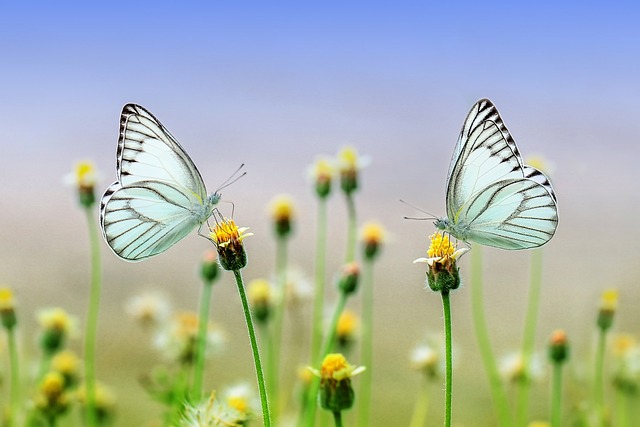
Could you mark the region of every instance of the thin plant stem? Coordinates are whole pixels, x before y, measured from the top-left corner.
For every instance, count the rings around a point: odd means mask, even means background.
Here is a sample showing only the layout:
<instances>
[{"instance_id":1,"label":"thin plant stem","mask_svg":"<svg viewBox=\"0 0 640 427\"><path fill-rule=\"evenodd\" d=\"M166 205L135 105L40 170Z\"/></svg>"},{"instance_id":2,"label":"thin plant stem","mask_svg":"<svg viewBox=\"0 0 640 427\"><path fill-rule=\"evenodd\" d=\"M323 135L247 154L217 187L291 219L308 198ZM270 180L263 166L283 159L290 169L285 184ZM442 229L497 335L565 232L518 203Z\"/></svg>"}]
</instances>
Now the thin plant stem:
<instances>
[{"instance_id":1,"label":"thin plant stem","mask_svg":"<svg viewBox=\"0 0 640 427\"><path fill-rule=\"evenodd\" d=\"M178 372L176 375L176 379L173 385L171 398L169 415L165 421L165 426L173 426L177 421L179 417L187 398L188 382L188 377L190 370L190 363L182 363Z\"/></svg>"},{"instance_id":2,"label":"thin plant stem","mask_svg":"<svg viewBox=\"0 0 640 427\"><path fill-rule=\"evenodd\" d=\"M562 411L562 363L555 362L553 365L552 394L551 401L551 427L561 427Z\"/></svg>"},{"instance_id":3,"label":"thin plant stem","mask_svg":"<svg viewBox=\"0 0 640 427\"><path fill-rule=\"evenodd\" d=\"M410 423L409 427L424 427L427 418L429 406L429 387L430 383L428 379L425 378L416 401Z\"/></svg>"},{"instance_id":4,"label":"thin plant stem","mask_svg":"<svg viewBox=\"0 0 640 427\"><path fill-rule=\"evenodd\" d=\"M361 357L362 365L368 368L362 373L361 380L359 398L358 426L363 427L370 427L370 410L372 391L373 361L373 327L374 299L373 276L373 260L368 259L363 262L363 282L362 286L363 290L363 326L361 350Z\"/></svg>"},{"instance_id":5,"label":"thin plant stem","mask_svg":"<svg viewBox=\"0 0 640 427\"><path fill-rule=\"evenodd\" d=\"M445 427L450 427L452 420L452 379L453 375L452 362L452 329L451 320L450 297L449 291L444 290L441 292L442 296L445 334L445 358L446 362L445 385L445 412L444 423Z\"/></svg>"},{"instance_id":6,"label":"thin plant stem","mask_svg":"<svg viewBox=\"0 0 640 427\"><path fill-rule=\"evenodd\" d=\"M271 401L271 408L273 412L273 419L277 421L279 410L279 372L282 344L282 335L286 306L286 274L287 264L288 240L286 236L277 236L276 259L276 286L278 298L275 309L272 338L273 344L273 357L269 357L267 384Z\"/></svg>"},{"instance_id":7,"label":"thin plant stem","mask_svg":"<svg viewBox=\"0 0 640 427\"><path fill-rule=\"evenodd\" d=\"M537 325L541 290L542 276L542 257L543 253L542 249L539 249L531 251L531 263L530 280L527 309L526 313L521 353L524 375L523 380L519 382L518 389L516 396L516 426L521 427L525 426L528 415L531 383L530 372L530 362L535 344L535 340Z\"/></svg>"},{"instance_id":8,"label":"thin plant stem","mask_svg":"<svg viewBox=\"0 0 640 427\"><path fill-rule=\"evenodd\" d=\"M333 348L336 337L336 329L340 316L343 311L349 296L345 293L340 293L340 297L333 314L326 338L320 354L319 354L313 366L319 366L324 358L331 350ZM309 392L307 396L305 408L306 412L304 426L311 427L315 424L315 417L317 406L315 402L319 388L320 382L320 378L314 377L309 387Z\"/></svg>"},{"instance_id":9,"label":"thin plant stem","mask_svg":"<svg viewBox=\"0 0 640 427\"><path fill-rule=\"evenodd\" d=\"M240 270L233 270L238 290L242 304L250 340L256 373L257 381L260 395L264 427L271 427L271 418L264 375L258 346L253 322L251 313L247 299L242 276Z\"/></svg>"},{"instance_id":10,"label":"thin plant stem","mask_svg":"<svg viewBox=\"0 0 640 427\"><path fill-rule=\"evenodd\" d=\"M310 357L312 361L318 355L322 341L323 330L322 325L325 296L325 280L326 258L327 222L327 207L326 198L319 198L318 207L318 216L316 244L315 281L311 344L310 349Z\"/></svg>"},{"instance_id":11,"label":"thin plant stem","mask_svg":"<svg viewBox=\"0 0 640 427\"><path fill-rule=\"evenodd\" d=\"M94 211L91 207L86 207L85 211L87 219L91 251L91 285L89 303L87 315L84 354L86 397L86 408L87 426L92 427L97 426L97 415L95 411L96 401L95 353L97 328L101 289L101 262L99 240L99 233Z\"/></svg>"},{"instance_id":12,"label":"thin plant stem","mask_svg":"<svg viewBox=\"0 0 640 427\"><path fill-rule=\"evenodd\" d=\"M629 395L626 393L618 390L616 393L616 427L629 427Z\"/></svg>"},{"instance_id":13,"label":"thin plant stem","mask_svg":"<svg viewBox=\"0 0 640 427\"><path fill-rule=\"evenodd\" d=\"M604 359L606 344L606 328L599 328L598 341L596 352L595 361L594 386L594 395L595 407L597 412L598 424L604 426Z\"/></svg>"},{"instance_id":14,"label":"thin plant stem","mask_svg":"<svg viewBox=\"0 0 640 427\"><path fill-rule=\"evenodd\" d=\"M195 363L193 381L191 392L193 400L197 402L202 398L203 390L203 384L204 368L206 357L206 352L207 336L209 320L209 308L211 303L211 299L213 286L213 281L204 280L200 302L198 326L197 348L195 358Z\"/></svg>"},{"instance_id":15,"label":"thin plant stem","mask_svg":"<svg viewBox=\"0 0 640 427\"><path fill-rule=\"evenodd\" d=\"M17 420L20 403L20 376L18 351L17 346L15 330L15 326L7 330L7 335L9 351L10 364L11 378L10 382L11 386L10 399L10 404L9 413L7 417L8 421L8 427L10 427L17 424Z\"/></svg>"},{"instance_id":16,"label":"thin plant stem","mask_svg":"<svg viewBox=\"0 0 640 427\"><path fill-rule=\"evenodd\" d=\"M342 427L343 425L341 411L334 411L333 413L334 417L335 425L337 427Z\"/></svg>"},{"instance_id":17,"label":"thin plant stem","mask_svg":"<svg viewBox=\"0 0 640 427\"><path fill-rule=\"evenodd\" d=\"M506 427L511 426L512 419L508 407L508 402L505 390L501 382L494 355L491 346L486 321L483 298L482 261L482 255L481 248L478 244L471 252L471 273L472 283L471 287L472 309L473 322L484 367L487 373L492 396L500 427Z\"/></svg>"},{"instance_id":18,"label":"thin plant stem","mask_svg":"<svg viewBox=\"0 0 640 427\"><path fill-rule=\"evenodd\" d=\"M345 264L352 263L355 259L355 253L356 241L357 227L356 208L354 199L352 193L348 193L346 196L346 200L348 213L348 222L347 243L345 257Z\"/></svg>"}]
</instances>

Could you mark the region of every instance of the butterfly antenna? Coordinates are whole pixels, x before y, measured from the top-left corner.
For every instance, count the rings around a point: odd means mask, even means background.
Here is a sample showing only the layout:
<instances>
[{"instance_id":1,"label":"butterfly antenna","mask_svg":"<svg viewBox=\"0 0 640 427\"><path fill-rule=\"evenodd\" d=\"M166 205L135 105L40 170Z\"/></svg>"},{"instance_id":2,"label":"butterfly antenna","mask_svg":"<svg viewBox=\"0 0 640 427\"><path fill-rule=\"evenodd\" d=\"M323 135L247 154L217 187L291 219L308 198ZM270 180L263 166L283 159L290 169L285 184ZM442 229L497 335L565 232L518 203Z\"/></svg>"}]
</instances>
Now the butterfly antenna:
<instances>
[{"instance_id":1,"label":"butterfly antenna","mask_svg":"<svg viewBox=\"0 0 640 427\"><path fill-rule=\"evenodd\" d=\"M439 218L433 214L414 205L402 199L398 200L404 204L414 209L427 215L429 216L427 217L410 217L406 216L402 217L405 219L416 220L436 220Z\"/></svg>"},{"instance_id":2,"label":"butterfly antenna","mask_svg":"<svg viewBox=\"0 0 640 427\"><path fill-rule=\"evenodd\" d=\"M243 162L218 188L215 193L218 193L225 188L231 185L246 175L246 171L241 172L245 164Z\"/></svg>"}]
</instances>

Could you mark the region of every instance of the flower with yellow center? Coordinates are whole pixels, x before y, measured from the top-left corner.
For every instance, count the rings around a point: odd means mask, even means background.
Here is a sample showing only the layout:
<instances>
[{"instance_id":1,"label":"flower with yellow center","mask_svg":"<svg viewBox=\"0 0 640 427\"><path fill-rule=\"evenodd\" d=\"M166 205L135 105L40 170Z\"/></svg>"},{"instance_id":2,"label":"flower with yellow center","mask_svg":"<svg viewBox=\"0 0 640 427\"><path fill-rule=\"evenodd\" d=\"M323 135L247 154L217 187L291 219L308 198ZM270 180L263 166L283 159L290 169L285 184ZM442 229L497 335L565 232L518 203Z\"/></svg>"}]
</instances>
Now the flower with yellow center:
<instances>
[{"instance_id":1,"label":"flower with yellow center","mask_svg":"<svg viewBox=\"0 0 640 427\"><path fill-rule=\"evenodd\" d=\"M73 316L69 315L64 309L57 307L39 311L37 316L42 330L41 345L45 353L52 354L60 350L68 337L73 336L77 333L77 319Z\"/></svg>"},{"instance_id":2,"label":"flower with yellow center","mask_svg":"<svg viewBox=\"0 0 640 427\"><path fill-rule=\"evenodd\" d=\"M559 329L553 332L550 339L549 344L549 356L550 360L554 363L564 363L568 359L569 355L569 346L567 334L564 330Z\"/></svg>"},{"instance_id":3,"label":"flower with yellow center","mask_svg":"<svg viewBox=\"0 0 640 427\"><path fill-rule=\"evenodd\" d=\"M170 304L167 297L159 292L152 291L139 294L131 298L127 303L125 308L127 313L136 321L140 323L144 327L158 326L165 322L169 317L171 312Z\"/></svg>"},{"instance_id":4,"label":"flower with yellow center","mask_svg":"<svg viewBox=\"0 0 640 427\"><path fill-rule=\"evenodd\" d=\"M385 240L386 236L386 232L382 225L377 222L371 221L364 224L361 231L361 237L364 247L364 254L365 258L371 260L375 258L379 252L380 247Z\"/></svg>"},{"instance_id":5,"label":"flower with yellow center","mask_svg":"<svg viewBox=\"0 0 640 427\"><path fill-rule=\"evenodd\" d=\"M97 417L99 421L98 425L104 425L108 424L108 420L114 415L116 402L116 396L107 386L101 383L97 383L95 393L95 409ZM83 385L75 392L76 398L82 406L87 405L87 398L86 387Z\"/></svg>"},{"instance_id":6,"label":"flower with yellow center","mask_svg":"<svg viewBox=\"0 0 640 427\"><path fill-rule=\"evenodd\" d=\"M271 283L265 279L255 279L248 283L247 292L247 296L252 310L256 320L263 323L267 321L273 309L274 300L273 299L273 287Z\"/></svg>"},{"instance_id":7,"label":"flower with yellow center","mask_svg":"<svg viewBox=\"0 0 640 427\"><path fill-rule=\"evenodd\" d=\"M323 156L317 158L315 163L310 167L309 175L315 184L316 192L320 198L324 198L328 196L331 190L332 181L335 174L335 168L330 159Z\"/></svg>"},{"instance_id":8,"label":"flower with yellow center","mask_svg":"<svg viewBox=\"0 0 640 427\"><path fill-rule=\"evenodd\" d=\"M336 337L338 344L342 347L346 347L352 342L353 342L359 326L359 317L352 310L345 309L340 316L336 328Z\"/></svg>"},{"instance_id":9,"label":"flower with yellow center","mask_svg":"<svg viewBox=\"0 0 640 427\"><path fill-rule=\"evenodd\" d=\"M87 161L80 161L75 164L73 171L65 177L65 182L77 188L81 204L86 207L92 206L95 202L94 189L99 178L99 174L93 162Z\"/></svg>"},{"instance_id":10,"label":"flower with yellow center","mask_svg":"<svg viewBox=\"0 0 640 427\"><path fill-rule=\"evenodd\" d=\"M48 372L45 376L39 387L37 395L35 399L35 406L38 411L44 414L47 418L52 419L65 412L69 405L69 401L65 392L65 379L59 372Z\"/></svg>"},{"instance_id":11,"label":"flower with yellow center","mask_svg":"<svg viewBox=\"0 0 640 427\"><path fill-rule=\"evenodd\" d=\"M629 351L638 346L637 340L633 335L625 333L621 333L613 337L612 344L613 354L617 357L624 357Z\"/></svg>"},{"instance_id":12,"label":"flower with yellow center","mask_svg":"<svg viewBox=\"0 0 640 427\"><path fill-rule=\"evenodd\" d=\"M292 225L295 209L293 200L291 196L286 194L282 194L277 196L271 201L269 209L271 216L272 216L276 234L279 237L284 237L289 235L292 231Z\"/></svg>"},{"instance_id":13,"label":"flower with yellow center","mask_svg":"<svg viewBox=\"0 0 640 427\"><path fill-rule=\"evenodd\" d=\"M8 330L10 330L14 328L17 322L15 311L15 300L13 292L10 288L6 287L0 287L0 320L3 326Z\"/></svg>"},{"instance_id":14,"label":"flower with yellow center","mask_svg":"<svg viewBox=\"0 0 640 427\"><path fill-rule=\"evenodd\" d=\"M176 360L184 364L189 364L194 362L199 326L199 316L194 312L179 312L174 315L169 323L166 327L159 331L155 341L156 345L166 357L172 360ZM226 339L226 336L219 326L210 322L207 326L206 347L205 355L221 348Z\"/></svg>"},{"instance_id":15,"label":"flower with yellow center","mask_svg":"<svg viewBox=\"0 0 640 427\"><path fill-rule=\"evenodd\" d=\"M333 354L328 354L323 360L320 371L310 369L314 374L320 377L320 403L323 408L335 412L339 412L352 407L355 397L351 382L352 377L364 371L365 367L354 367L350 365L342 354L337 353Z\"/></svg>"},{"instance_id":16,"label":"flower with yellow center","mask_svg":"<svg viewBox=\"0 0 640 427\"><path fill-rule=\"evenodd\" d=\"M344 192L348 195L350 194L358 188L358 179L359 171L368 163L365 159L360 158L355 148L351 146L345 146L338 152L338 167L340 172L341 182L341 186Z\"/></svg>"},{"instance_id":17,"label":"flower with yellow center","mask_svg":"<svg viewBox=\"0 0 640 427\"><path fill-rule=\"evenodd\" d=\"M234 271L239 270L246 266L247 258L243 243L243 239L254 234L247 233L248 227L238 228L233 219L224 218L220 218L215 225L210 231L209 238L214 244L218 252L219 260L221 265L225 270Z\"/></svg>"},{"instance_id":18,"label":"flower with yellow center","mask_svg":"<svg viewBox=\"0 0 640 427\"><path fill-rule=\"evenodd\" d=\"M437 351L435 347L428 344L423 344L414 348L410 356L410 360L412 368L425 374L430 379L434 379L440 377L444 372L444 359L441 354Z\"/></svg>"},{"instance_id":19,"label":"flower with yellow center","mask_svg":"<svg viewBox=\"0 0 640 427\"><path fill-rule=\"evenodd\" d=\"M615 313L617 309L618 301L618 291L615 289L608 289L603 292L601 298L600 308L597 321L597 325L603 330L608 330L612 326Z\"/></svg>"},{"instance_id":20,"label":"flower with yellow center","mask_svg":"<svg viewBox=\"0 0 640 427\"><path fill-rule=\"evenodd\" d=\"M240 383L226 389L222 395L228 405L247 417L255 412L255 410L257 399L253 390L247 383Z\"/></svg>"},{"instance_id":21,"label":"flower with yellow center","mask_svg":"<svg viewBox=\"0 0 640 427\"><path fill-rule=\"evenodd\" d=\"M60 373L65 379L65 383L67 386L76 384L79 376L78 374L80 361L77 355L72 350L64 350L57 353L53 358L51 364L51 369L56 372Z\"/></svg>"},{"instance_id":22,"label":"flower with yellow center","mask_svg":"<svg viewBox=\"0 0 640 427\"><path fill-rule=\"evenodd\" d=\"M185 407L180 418L177 423L177 427L240 427L244 425L248 419L247 415L230 406L223 401L216 399L215 393L212 393L208 400L196 405L188 403Z\"/></svg>"},{"instance_id":23,"label":"flower with yellow center","mask_svg":"<svg viewBox=\"0 0 640 427\"><path fill-rule=\"evenodd\" d=\"M430 288L435 291L447 291L458 288L460 284L459 270L456 263L457 259L469 250L469 248L456 249L455 245L451 243L450 239L448 234L438 232L430 236L430 245L427 252L428 257L415 259L413 263L426 263L429 267L427 274L427 281Z\"/></svg>"}]
</instances>

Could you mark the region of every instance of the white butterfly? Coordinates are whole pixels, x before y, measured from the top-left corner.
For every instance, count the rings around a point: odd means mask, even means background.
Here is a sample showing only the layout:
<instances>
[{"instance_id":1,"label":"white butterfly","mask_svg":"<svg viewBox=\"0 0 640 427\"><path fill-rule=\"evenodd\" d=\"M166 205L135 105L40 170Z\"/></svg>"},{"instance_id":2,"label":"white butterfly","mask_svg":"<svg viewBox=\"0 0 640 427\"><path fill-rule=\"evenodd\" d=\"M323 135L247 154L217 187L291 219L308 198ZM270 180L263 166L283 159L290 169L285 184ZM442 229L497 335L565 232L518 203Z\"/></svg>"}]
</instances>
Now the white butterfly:
<instances>
[{"instance_id":1,"label":"white butterfly","mask_svg":"<svg viewBox=\"0 0 640 427\"><path fill-rule=\"evenodd\" d=\"M208 196L202 177L190 157L164 126L148 111L139 105L128 104L123 107L121 115L116 167L117 181L107 188L101 200L100 222L105 240L116 255L128 261L139 261L156 255L168 249L208 219L221 196L217 191Z\"/></svg>"},{"instance_id":2,"label":"white butterfly","mask_svg":"<svg viewBox=\"0 0 640 427\"><path fill-rule=\"evenodd\" d=\"M435 224L438 229L445 230L460 240L474 242L503 249L524 249L538 247L549 241L554 234L558 223L557 200L550 182L541 171L524 164L513 139L492 102L486 99L482 99L473 106L464 123L453 154L448 174L446 201L448 218L437 219Z\"/></svg>"}]
</instances>

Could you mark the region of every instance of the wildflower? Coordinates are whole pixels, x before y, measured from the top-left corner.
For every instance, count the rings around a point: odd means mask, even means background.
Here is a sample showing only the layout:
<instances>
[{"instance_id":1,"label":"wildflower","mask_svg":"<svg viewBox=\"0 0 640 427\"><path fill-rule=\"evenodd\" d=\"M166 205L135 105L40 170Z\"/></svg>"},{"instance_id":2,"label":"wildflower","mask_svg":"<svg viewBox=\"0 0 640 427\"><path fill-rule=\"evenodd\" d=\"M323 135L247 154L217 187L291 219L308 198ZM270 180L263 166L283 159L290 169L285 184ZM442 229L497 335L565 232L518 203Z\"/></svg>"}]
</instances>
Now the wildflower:
<instances>
[{"instance_id":1,"label":"wildflower","mask_svg":"<svg viewBox=\"0 0 640 427\"><path fill-rule=\"evenodd\" d=\"M64 177L65 182L76 187L78 191L79 199L81 205L86 208L93 206L95 202L94 188L99 178L99 174L96 169L94 164L89 161L81 161L76 163L73 172Z\"/></svg>"},{"instance_id":2,"label":"wildflower","mask_svg":"<svg viewBox=\"0 0 640 427\"><path fill-rule=\"evenodd\" d=\"M344 310L340 316L336 328L336 339L339 346L346 349L355 339L359 325L359 318L352 310Z\"/></svg>"},{"instance_id":3,"label":"wildflower","mask_svg":"<svg viewBox=\"0 0 640 427\"><path fill-rule=\"evenodd\" d=\"M75 317L70 315L62 308L49 308L38 312L38 320L42 329L42 333L40 342L44 352L47 354L53 354L60 350L69 336L77 334L77 321Z\"/></svg>"},{"instance_id":4,"label":"wildflower","mask_svg":"<svg viewBox=\"0 0 640 427\"><path fill-rule=\"evenodd\" d=\"M341 187L345 194L349 195L355 191L358 187L358 177L359 171L369 162L365 159L359 158L356 149L350 146L346 146L341 149L338 154L338 166L340 173L341 183Z\"/></svg>"},{"instance_id":5,"label":"wildflower","mask_svg":"<svg viewBox=\"0 0 640 427\"><path fill-rule=\"evenodd\" d=\"M616 337L614 341L614 349L615 361L613 377L613 386L619 391L630 396L637 395L640 390L640 347L637 343L634 338L628 335Z\"/></svg>"},{"instance_id":6,"label":"wildflower","mask_svg":"<svg viewBox=\"0 0 640 427\"><path fill-rule=\"evenodd\" d=\"M618 291L614 289L608 289L603 292L601 298L601 302L597 322L599 328L604 331L608 330L612 325L615 312L616 312L618 301Z\"/></svg>"},{"instance_id":7,"label":"wildflower","mask_svg":"<svg viewBox=\"0 0 640 427\"><path fill-rule=\"evenodd\" d=\"M316 194L322 199L326 198L330 194L332 181L335 173L335 169L331 162L328 158L322 156L317 158L315 163L311 166L309 174L315 183Z\"/></svg>"},{"instance_id":8,"label":"wildflower","mask_svg":"<svg viewBox=\"0 0 640 427\"><path fill-rule=\"evenodd\" d=\"M130 298L126 305L126 312L144 327L155 326L165 322L168 319L171 312L171 307L165 295L157 292L146 292Z\"/></svg>"},{"instance_id":9,"label":"wildflower","mask_svg":"<svg viewBox=\"0 0 640 427\"><path fill-rule=\"evenodd\" d=\"M0 320L2 323L3 327L9 331L15 327L17 320L15 312L15 302L13 293L10 288L4 287L0 287Z\"/></svg>"},{"instance_id":10,"label":"wildflower","mask_svg":"<svg viewBox=\"0 0 640 427\"><path fill-rule=\"evenodd\" d=\"M313 299L313 288L309 279L301 269L297 268L288 268L286 274L285 290L286 294L285 297L288 305L292 308L299 306L304 302Z\"/></svg>"},{"instance_id":11,"label":"wildflower","mask_svg":"<svg viewBox=\"0 0 640 427\"><path fill-rule=\"evenodd\" d=\"M373 222L368 222L362 227L361 236L364 246L364 255L367 260L373 260L379 253L380 248L385 239L385 230L379 223Z\"/></svg>"},{"instance_id":12,"label":"wildflower","mask_svg":"<svg viewBox=\"0 0 640 427\"><path fill-rule=\"evenodd\" d=\"M178 361L183 364L190 364L194 362L199 324L199 319L197 314L193 312L181 312L174 315L167 327L160 331L156 339L156 345L168 358ZM221 348L222 344L225 340L225 336L222 330L216 324L208 324L206 343L208 352Z\"/></svg>"},{"instance_id":13,"label":"wildflower","mask_svg":"<svg viewBox=\"0 0 640 427\"><path fill-rule=\"evenodd\" d=\"M275 197L270 204L270 212L273 219L274 227L276 235L280 238L286 237L291 234L294 214L294 205L291 196L283 194Z\"/></svg>"},{"instance_id":14,"label":"wildflower","mask_svg":"<svg viewBox=\"0 0 640 427\"><path fill-rule=\"evenodd\" d=\"M272 313L274 301L273 300L273 293L272 284L265 279L256 279L249 282L247 290L247 296L256 320L261 323L266 323Z\"/></svg>"},{"instance_id":15,"label":"wildflower","mask_svg":"<svg viewBox=\"0 0 640 427\"><path fill-rule=\"evenodd\" d=\"M239 270L246 266L247 262L247 256L243 244L243 239L253 234L245 232L249 229L245 227L238 228L232 219L221 218L211 230L209 238L214 244L218 253L220 264L223 269L233 271Z\"/></svg>"},{"instance_id":16,"label":"wildflower","mask_svg":"<svg viewBox=\"0 0 640 427\"><path fill-rule=\"evenodd\" d=\"M441 377L444 371L444 359L442 356L441 351L439 351L433 346L429 344L423 344L414 348L410 356L411 367L425 374L428 379L433 379Z\"/></svg>"},{"instance_id":17,"label":"wildflower","mask_svg":"<svg viewBox=\"0 0 640 427\"><path fill-rule=\"evenodd\" d=\"M48 372L45 376L39 387L37 396L35 398L35 407L40 412L48 419L54 419L65 412L69 405L69 400L66 392L65 381L64 377L59 372Z\"/></svg>"},{"instance_id":18,"label":"wildflower","mask_svg":"<svg viewBox=\"0 0 640 427\"><path fill-rule=\"evenodd\" d=\"M205 251L202 261L200 274L206 284L211 284L215 281L218 276L219 268L217 261L217 255L216 251L212 250Z\"/></svg>"},{"instance_id":19,"label":"wildflower","mask_svg":"<svg viewBox=\"0 0 640 427\"><path fill-rule=\"evenodd\" d=\"M360 272L360 268L357 262L352 262L347 264L343 267L342 274L341 278L339 279L338 286L341 292L346 295L354 293L357 289Z\"/></svg>"},{"instance_id":20,"label":"wildflower","mask_svg":"<svg viewBox=\"0 0 640 427\"><path fill-rule=\"evenodd\" d=\"M507 382L512 383L516 383L527 382L533 380L538 380L542 378L543 372L542 362L538 354L533 354L531 357L526 367L521 352L511 352L504 356L500 362L500 372Z\"/></svg>"},{"instance_id":21,"label":"wildflower","mask_svg":"<svg viewBox=\"0 0 640 427\"><path fill-rule=\"evenodd\" d=\"M216 398L213 392L208 400L197 405L187 404L177 425L179 427L241 427L248 420L246 415Z\"/></svg>"},{"instance_id":22,"label":"wildflower","mask_svg":"<svg viewBox=\"0 0 640 427\"><path fill-rule=\"evenodd\" d=\"M226 389L222 395L228 406L235 409L246 418L253 414L257 405L257 399L253 389L247 383L241 383Z\"/></svg>"},{"instance_id":23,"label":"wildflower","mask_svg":"<svg viewBox=\"0 0 640 427\"><path fill-rule=\"evenodd\" d=\"M315 375L320 377L320 393L319 397L321 407L334 412L339 412L352 407L355 397L351 382L352 377L364 371L365 367L354 367L350 365L342 354L328 354L323 360L320 371L310 369Z\"/></svg>"},{"instance_id":24,"label":"wildflower","mask_svg":"<svg viewBox=\"0 0 640 427\"><path fill-rule=\"evenodd\" d=\"M550 360L554 363L560 364L565 362L568 358L569 354L569 347L566 332L563 330L557 330L552 333L549 344L549 356Z\"/></svg>"},{"instance_id":25,"label":"wildflower","mask_svg":"<svg viewBox=\"0 0 640 427\"><path fill-rule=\"evenodd\" d=\"M101 383L97 383L95 391L95 412L98 425L104 425L114 416L116 402L116 398L112 391L108 387ZM76 397L79 402L83 406L87 404L87 397L86 388L83 384L76 392Z\"/></svg>"},{"instance_id":26,"label":"wildflower","mask_svg":"<svg viewBox=\"0 0 640 427\"><path fill-rule=\"evenodd\" d=\"M72 350L64 350L58 353L52 358L51 367L52 371L57 372L63 376L65 380L65 385L68 387L74 386L78 382L79 376L79 366L80 362L78 357Z\"/></svg>"},{"instance_id":27,"label":"wildflower","mask_svg":"<svg viewBox=\"0 0 640 427\"><path fill-rule=\"evenodd\" d=\"M459 269L456 262L459 257L469 250L467 248L457 249L451 242L448 234L438 232L430 237L430 245L427 253L429 257L414 259L414 263L422 262L427 264L429 268L427 271L427 281L430 288L434 291L447 291L458 288L461 282L459 274Z\"/></svg>"}]
</instances>

